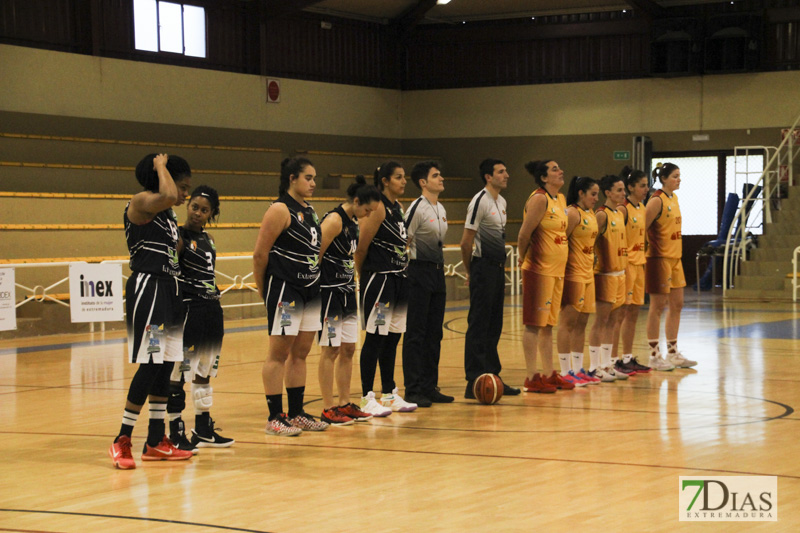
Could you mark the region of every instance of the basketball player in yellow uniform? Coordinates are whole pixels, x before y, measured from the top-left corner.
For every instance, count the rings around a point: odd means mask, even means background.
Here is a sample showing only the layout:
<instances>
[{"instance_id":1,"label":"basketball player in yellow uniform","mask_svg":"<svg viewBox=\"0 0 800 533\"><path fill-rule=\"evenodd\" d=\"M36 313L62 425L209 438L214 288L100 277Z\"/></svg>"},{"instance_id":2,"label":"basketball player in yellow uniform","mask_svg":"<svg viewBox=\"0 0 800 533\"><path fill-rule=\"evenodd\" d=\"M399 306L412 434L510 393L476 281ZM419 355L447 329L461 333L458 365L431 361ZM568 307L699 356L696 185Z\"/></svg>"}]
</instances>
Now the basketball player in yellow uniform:
<instances>
[{"instance_id":1,"label":"basketball player in yellow uniform","mask_svg":"<svg viewBox=\"0 0 800 533\"><path fill-rule=\"evenodd\" d=\"M553 159L528 162L525 167L534 178L539 188L530 195L525 205L523 222L518 235L519 264L522 270L523 298L523 323L525 327L522 340L527 370L524 386L525 392L555 392L556 387L547 382L536 371L537 352L541 353L542 367L545 378L553 373L552 348L552 327L558 323L568 251L566 202L564 196L558 192L564 183L563 172Z\"/></svg>"},{"instance_id":2,"label":"basketball player in yellow uniform","mask_svg":"<svg viewBox=\"0 0 800 533\"><path fill-rule=\"evenodd\" d=\"M600 181L600 188L606 198L605 204L596 211L598 235L595 245L597 260L595 266L596 308L595 321L591 329L589 338L590 368L589 377L599 378L604 382L628 379L627 374L615 371L615 364L611 356L615 324L621 316L620 311L626 296L625 271L627 264L627 243L624 213L619 208L625 200L625 190L622 178L614 175L606 175Z\"/></svg>"},{"instance_id":3,"label":"basketball player in yellow uniform","mask_svg":"<svg viewBox=\"0 0 800 533\"><path fill-rule=\"evenodd\" d=\"M628 264L626 270L626 300L621 311L622 317L614 333L615 348L611 355L616 357L616 350L621 349L623 355L616 361L615 369L629 375L636 373L648 373L651 369L645 365L641 365L633 354L633 343L640 306L644 304L645 254L645 226L646 218L644 201L649 189L647 174L640 170L633 170L626 166L621 172L628 195L624 205L619 207L626 218L626 233L628 248ZM618 347L621 333L621 348Z\"/></svg>"},{"instance_id":4,"label":"basketball player in yellow uniform","mask_svg":"<svg viewBox=\"0 0 800 533\"><path fill-rule=\"evenodd\" d=\"M560 378L580 388L590 383L599 383L599 379L589 379L583 368L585 330L590 314L595 313L594 246L599 231L593 208L599 197L599 186L593 178L576 176L571 180L567 195L568 209L567 207L568 223L566 232L569 240L569 253L566 269L561 311L557 336L557 344L561 373ZM552 375L549 380L551 384L557 385Z\"/></svg>"},{"instance_id":5,"label":"basketball player in yellow uniform","mask_svg":"<svg viewBox=\"0 0 800 533\"><path fill-rule=\"evenodd\" d=\"M646 256L646 289L651 298L647 324L647 332L650 349L650 359L649 366L657 370L672 370L676 367L688 368L696 365L697 361L692 361L682 356L677 347L677 339L686 283L681 262L682 254L682 218L677 196L675 192L680 186L681 179L679 167L671 163L667 163L655 169L654 176L660 180L662 188L654 194L648 202L646 210L646 226L649 245ZM662 355L659 345L660 320L664 308L667 308L665 323L667 346L666 358Z\"/></svg>"}]
</instances>

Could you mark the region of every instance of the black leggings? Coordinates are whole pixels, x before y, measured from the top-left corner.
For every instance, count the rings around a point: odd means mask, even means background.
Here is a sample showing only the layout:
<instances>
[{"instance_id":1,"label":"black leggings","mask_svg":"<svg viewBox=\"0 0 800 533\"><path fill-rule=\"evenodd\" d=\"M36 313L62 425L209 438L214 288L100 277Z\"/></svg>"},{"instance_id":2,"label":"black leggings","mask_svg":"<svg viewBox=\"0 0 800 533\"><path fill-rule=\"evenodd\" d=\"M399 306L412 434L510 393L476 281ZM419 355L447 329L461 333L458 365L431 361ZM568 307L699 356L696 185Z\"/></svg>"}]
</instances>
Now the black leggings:
<instances>
[{"instance_id":1,"label":"black leggings","mask_svg":"<svg viewBox=\"0 0 800 533\"><path fill-rule=\"evenodd\" d=\"M376 333L372 334L367 333L361 352L360 365L362 380L362 392L364 396L373 389L376 367L380 365L382 388L382 393L391 393L395 387L394 374L397 347L401 337L401 333L390 333L384 336Z\"/></svg>"},{"instance_id":2,"label":"black leggings","mask_svg":"<svg viewBox=\"0 0 800 533\"><path fill-rule=\"evenodd\" d=\"M129 402L135 405L143 406L149 395L159 397L168 398L169 394L169 380L174 364L173 362L166 362L161 364L145 363L140 364L138 369L131 382L127 398Z\"/></svg>"}]
</instances>

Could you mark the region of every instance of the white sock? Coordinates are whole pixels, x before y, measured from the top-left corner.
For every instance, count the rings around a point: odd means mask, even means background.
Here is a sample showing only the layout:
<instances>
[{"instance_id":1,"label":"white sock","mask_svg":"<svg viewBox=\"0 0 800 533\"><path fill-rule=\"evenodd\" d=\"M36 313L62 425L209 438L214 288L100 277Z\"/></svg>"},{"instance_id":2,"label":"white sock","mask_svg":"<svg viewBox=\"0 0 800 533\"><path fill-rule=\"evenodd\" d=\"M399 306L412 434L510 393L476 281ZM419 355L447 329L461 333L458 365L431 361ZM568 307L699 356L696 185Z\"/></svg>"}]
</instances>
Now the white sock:
<instances>
[{"instance_id":1,"label":"white sock","mask_svg":"<svg viewBox=\"0 0 800 533\"><path fill-rule=\"evenodd\" d=\"M570 369L570 353L559 353L559 360L561 371L561 375L567 375Z\"/></svg>"},{"instance_id":2,"label":"white sock","mask_svg":"<svg viewBox=\"0 0 800 533\"><path fill-rule=\"evenodd\" d=\"M596 346L589 346L590 362L590 371L593 371L600 367L600 347Z\"/></svg>"},{"instance_id":3,"label":"white sock","mask_svg":"<svg viewBox=\"0 0 800 533\"><path fill-rule=\"evenodd\" d=\"M180 412L178 413L168 413L169 421L172 422L182 417Z\"/></svg>"},{"instance_id":4,"label":"white sock","mask_svg":"<svg viewBox=\"0 0 800 533\"><path fill-rule=\"evenodd\" d=\"M632 354L624 354L622 359L624 364L627 364L631 362L632 358Z\"/></svg>"},{"instance_id":5,"label":"white sock","mask_svg":"<svg viewBox=\"0 0 800 533\"><path fill-rule=\"evenodd\" d=\"M613 348L613 344L602 344L600 350L601 358L601 362L603 367L612 367L611 360L611 353Z\"/></svg>"},{"instance_id":6,"label":"white sock","mask_svg":"<svg viewBox=\"0 0 800 533\"><path fill-rule=\"evenodd\" d=\"M583 352L571 352L572 368L573 372L578 373L583 367L583 362L584 356Z\"/></svg>"}]
</instances>

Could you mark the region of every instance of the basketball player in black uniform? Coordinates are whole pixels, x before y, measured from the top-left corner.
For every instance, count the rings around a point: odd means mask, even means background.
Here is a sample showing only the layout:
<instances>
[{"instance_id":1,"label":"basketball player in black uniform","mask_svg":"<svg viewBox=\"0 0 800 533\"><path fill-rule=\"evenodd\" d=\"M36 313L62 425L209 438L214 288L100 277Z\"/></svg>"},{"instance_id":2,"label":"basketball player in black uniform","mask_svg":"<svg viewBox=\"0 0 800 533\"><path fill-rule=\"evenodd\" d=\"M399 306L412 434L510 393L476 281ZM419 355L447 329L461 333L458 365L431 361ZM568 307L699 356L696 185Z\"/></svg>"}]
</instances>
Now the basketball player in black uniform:
<instances>
[{"instance_id":1,"label":"basketball player in black uniform","mask_svg":"<svg viewBox=\"0 0 800 533\"><path fill-rule=\"evenodd\" d=\"M319 339L321 355L318 372L323 404L322 420L332 425L349 425L356 421L367 421L374 416L360 410L358 406L350 402L350 384L352 372L352 360L358 338L358 326L353 256L357 247L359 231L358 218L364 219L382 206L380 192L372 185L367 184L363 176L358 176L355 182L348 187L346 201L325 215L321 224L322 240L320 249L322 270L321 283L321 313L322 327ZM334 377L338 388L339 403L334 402L333 395Z\"/></svg>"},{"instance_id":2,"label":"basketball player in black uniform","mask_svg":"<svg viewBox=\"0 0 800 533\"><path fill-rule=\"evenodd\" d=\"M185 460L192 457L192 453L175 447L165 435L165 421L170 375L174 362L182 360L182 329L184 316L178 279L180 268L178 260L179 236L175 215L171 207L183 204L190 186L191 171L187 162L180 157L163 154L150 154L136 166L136 177L145 190L134 195L126 207L123 216L132 273L126 284L126 322L128 334L129 362L140 364L130 384L119 434L108 451L115 466L121 469L135 469L131 448L131 433L145 402L149 397L149 417L148 435L142 456L142 461L171 460Z\"/></svg>"},{"instance_id":3,"label":"basketball player in black uniform","mask_svg":"<svg viewBox=\"0 0 800 533\"><path fill-rule=\"evenodd\" d=\"M202 184L192 192L188 203L186 223L179 229L184 245L180 258L181 274L180 278L186 315L183 340L184 356L182 363L175 365L170 380L170 393L167 410L170 421L170 440L179 448L197 453L197 447L230 447L235 440L217 434L210 413L212 402L212 389L209 383L210 377L216 377L224 330L222 309L220 303L220 293L215 280L216 247L213 237L204 230L207 223L216 220L220 212L218 192L214 189ZM186 396L183 385L185 380L191 380L191 396L195 412L195 426L192 432L191 442L187 439L181 413L185 407Z\"/></svg>"},{"instance_id":4,"label":"basketball player in black uniform","mask_svg":"<svg viewBox=\"0 0 800 533\"><path fill-rule=\"evenodd\" d=\"M312 206L304 200L314 193L316 172L310 161L300 156L282 161L278 200L271 205L264 215L254 251L254 276L260 296L264 299L267 310L270 341L269 351L262 368L262 377L269 410L269 418L266 428L267 434L283 436L297 436L303 431L321 431L327 429L328 424L315 419L303 411L303 403L306 375L306 359L316 334L321 328L320 315L319 278L320 227L318 218ZM284 381L287 389L288 416L283 413L282 392Z\"/></svg>"},{"instance_id":5,"label":"basketball player in black uniform","mask_svg":"<svg viewBox=\"0 0 800 533\"><path fill-rule=\"evenodd\" d=\"M355 261L360 281L364 327L367 332L361 353L362 400L360 409L374 415L383 415L387 408L393 411L408 412L416 409L417 405L403 400L398 393L394 379L394 373L397 345L406 328L407 296L406 278L407 258L407 238L402 208L397 200L404 193L406 182L404 170L398 162L386 162L375 171L374 178L375 185L381 192L383 208L361 222L358 247L355 254ZM380 405L376 401L372 390L378 362L381 370L382 394Z\"/></svg>"}]
</instances>

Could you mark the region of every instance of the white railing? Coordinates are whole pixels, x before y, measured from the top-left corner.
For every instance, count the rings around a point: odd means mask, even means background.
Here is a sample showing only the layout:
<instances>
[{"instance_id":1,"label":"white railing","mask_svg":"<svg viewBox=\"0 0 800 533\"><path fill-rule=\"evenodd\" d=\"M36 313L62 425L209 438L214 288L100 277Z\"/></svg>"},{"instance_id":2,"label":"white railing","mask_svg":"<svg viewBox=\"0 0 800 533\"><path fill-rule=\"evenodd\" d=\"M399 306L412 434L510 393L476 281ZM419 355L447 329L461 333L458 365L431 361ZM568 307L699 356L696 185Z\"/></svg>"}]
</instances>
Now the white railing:
<instances>
[{"instance_id":1,"label":"white railing","mask_svg":"<svg viewBox=\"0 0 800 533\"><path fill-rule=\"evenodd\" d=\"M785 172L785 180L790 188L793 184L793 164L796 140L796 132L800 123L800 116L798 116L777 148L771 148L761 147L769 157L759 178L753 185L755 185L744 198L737 214L738 224L731 224L726 237L723 259L723 297L727 296L727 292L733 278L739 275L741 263L747 259L747 241L746 237L748 208L757 199L756 194L757 186L761 186L760 199L763 203L764 214L768 222L771 222L771 202L773 195L779 194L780 184L784 179L781 174ZM737 229L734 235L734 225Z\"/></svg>"},{"instance_id":2,"label":"white railing","mask_svg":"<svg viewBox=\"0 0 800 533\"><path fill-rule=\"evenodd\" d=\"M70 303L53 296L56 287L69 282L68 275L46 286L38 285L31 287L15 281L15 286L28 292L14 307L19 308L32 302L41 303L49 301L69 308ZM253 280L253 271L243 275L238 274L230 275L218 269L214 271L218 279L224 279L230 281L230 285L221 292L223 295L232 290L248 290L257 293ZM517 288L519 277L516 261L516 249L510 245L506 245L506 255L510 260L511 267L509 272L505 274L507 281L506 285L511 285L511 295L517 294ZM2 267L21 269L46 268L68 268L72 262L63 261L61 262L35 263L12 263L0 265ZM454 263L445 263L444 268L445 275L459 277L466 280L466 276L457 269L464 265L460 259ZM217 257L217 264L235 261L252 260L252 255L238 255ZM261 307L264 303L259 300L254 302L222 305L223 308ZM100 262L106 264L129 264L127 259L107 260ZM457 251L460 253L460 246L446 246L443 251L449 253ZM90 323L90 331L94 332L95 323ZM101 322L101 331L105 331L105 323ZM127 280L129 276L123 275L123 280Z\"/></svg>"},{"instance_id":3,"label":"white railing","mask_svg":"<svg viewBox=\"0 0 800 533\"><path fill-rule=\"evenodd\" d=\"M518 292L519 272L516 258L517 251L514 246L507 244L505 247L507 260L510 260L510 270L505 274L506 282L506 286L510 285L511 291L511 295L516 295ZM458 271L458 267L463 267L463 260L459 260L455 263L445 263L444 267L446 276L453 276L466 280L466 273ZM460 246L453 245L443 247L443 252L458 252L459 256L461 252Z\"/></svg>"}]
</instances>

